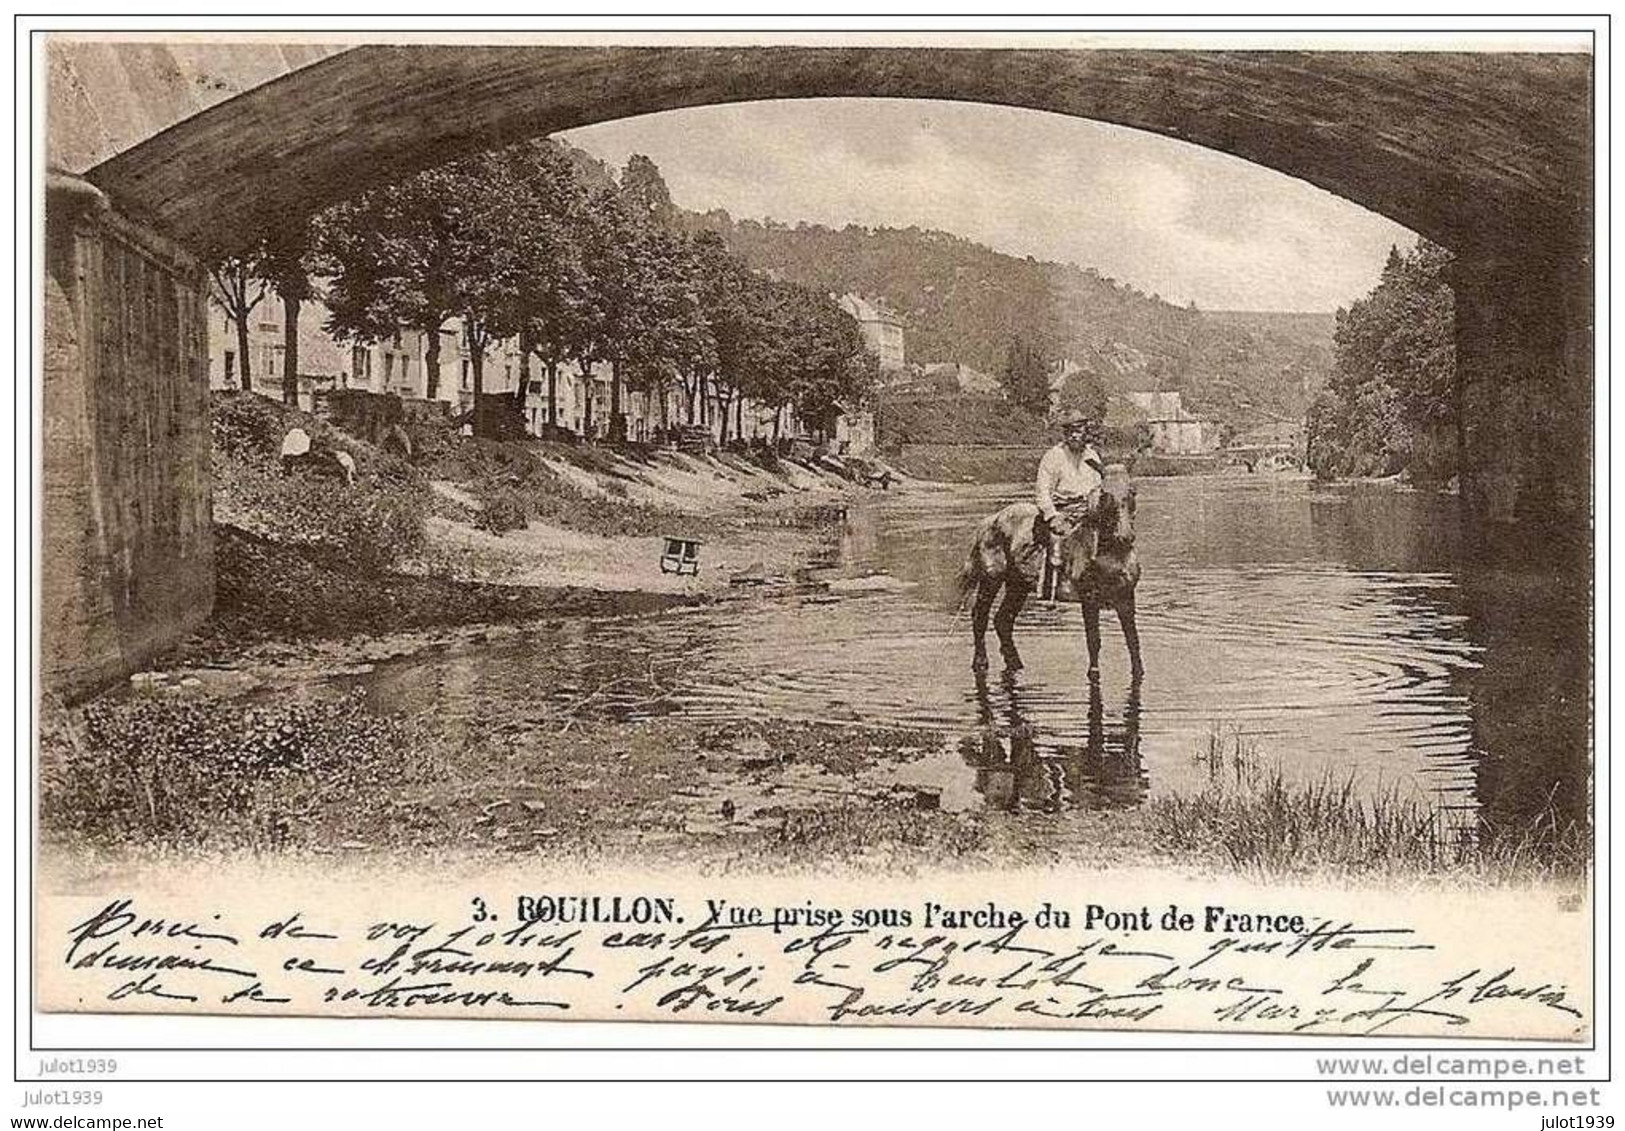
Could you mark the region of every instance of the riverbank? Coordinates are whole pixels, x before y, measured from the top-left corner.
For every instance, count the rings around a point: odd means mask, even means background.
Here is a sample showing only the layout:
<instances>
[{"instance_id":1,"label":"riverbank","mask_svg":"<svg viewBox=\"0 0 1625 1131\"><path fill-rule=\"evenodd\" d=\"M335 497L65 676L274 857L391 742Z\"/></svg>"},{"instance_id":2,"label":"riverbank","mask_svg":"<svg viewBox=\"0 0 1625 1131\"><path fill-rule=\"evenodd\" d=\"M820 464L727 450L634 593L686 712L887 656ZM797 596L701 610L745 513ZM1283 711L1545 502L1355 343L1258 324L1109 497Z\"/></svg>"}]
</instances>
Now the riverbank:
<instances>
[{"instance_id":1,"label":"riverbank","mask_svg":"<svg viewBox=\"0 0 1625 1131\"><path fill-rule=\"evenodd\" d=\"M481 623L500 624L546 617L640 614L734 596L733 580L790 581L828 550L848 501L874 491L825 467L760 454L685 454L677 451L469 439L444 429L417 432L412 462L263 397L232 393L215 396L214 449L217 597L211 618L174 658L181 665L214 662L243 647L275 642L322 641ZM354 481L285 466L278 456L283 437L297 427L311 437L315 451L347 453L355 469ZM698 543L698 572L668 573L661 561L667 537Z\"/></svg>"},{"instance_id":2,"label":"riverbank","mask_svg":"<svg viewBox=\"0 0 1625 1131\"><path fill-rule=\"evenodd\" d=\"M1047 444L999 444L907 443L887 453L893 466L918 479L945 483L1030 483ZM1244 465L1228 462L1222 452L1180 456L1145 452L1131 452L1107 447L1105 455L1108 462L1124 461L1135 478L1166 478L1192 476L1239 476L1253 474Z\"/></svg>"},{"instance_id":3,"label":"riverbank","mask_svg":"<svg viewBox=\"0 0 1625 1131\"><path fill-rule=\"evenodd\" d=\"M1041 445L1006 444L992 445L909 443L888 453L888 457L900 471L920 479L940 483L1015 483L1030 481L1046 448Z\"/></svg>"}]
</instances>

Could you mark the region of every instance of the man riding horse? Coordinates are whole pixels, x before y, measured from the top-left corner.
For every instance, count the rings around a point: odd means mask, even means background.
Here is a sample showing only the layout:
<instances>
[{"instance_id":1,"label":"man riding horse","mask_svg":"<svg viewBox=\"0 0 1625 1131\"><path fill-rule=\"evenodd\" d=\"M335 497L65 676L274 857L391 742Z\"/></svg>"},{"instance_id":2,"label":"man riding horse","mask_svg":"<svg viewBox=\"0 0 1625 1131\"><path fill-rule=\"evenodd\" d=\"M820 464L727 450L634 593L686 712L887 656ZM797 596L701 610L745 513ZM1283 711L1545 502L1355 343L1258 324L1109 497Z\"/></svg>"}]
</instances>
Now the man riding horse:
<instances>
[{"instance_id":1,"label":"man riding horse","mask_svg":"<svg viewBox=\"0 0 1625 1131\"><path fill-rule=\"evenodd\" d=\"M1061 422L1062 440L1047 451L1039 463L1036 479L1035 499L1041 515L1034 536L1046 545L1047 557L1040 597L1052 603L1056 598L1057 581L1061 574L1062 543L1082 524L1080 549L1089 559L1094 557L1097 537L1092 520L1094 509L1104 477L1104 466L1092 443L1098 434L1099 422L1087 413L1075 409L1066 413Z\"/></svg>"},{"instance_id":2,"label":"man riding horse","mask_svg":"<svg viewBox=\"0 0 1625 1131\"><path fill-rule=\"evenodd\" d=\"M1101 610L1116 611L1129 653L1131 674L1137 681L1143 672L1135 611L1135 591L1141 570L1134 548L1135 489L1124 464L1103 465L1090 442L1097 428L1096 417L1073 411L1063 421L1064 440L1043 456L1035 484L1037 503L1011 503L981 523L958 579L962 597L971 599L974 671L988 670L985 636L991 616L1007 671L1023 666L1013 636L1015 622L1028 595L1042 584L1048 596L1064 581L1082 609L1091 678L1099 672ZM992 607L1002 591L1003 600L994 616Z\"/></svg>"}]
</instances>

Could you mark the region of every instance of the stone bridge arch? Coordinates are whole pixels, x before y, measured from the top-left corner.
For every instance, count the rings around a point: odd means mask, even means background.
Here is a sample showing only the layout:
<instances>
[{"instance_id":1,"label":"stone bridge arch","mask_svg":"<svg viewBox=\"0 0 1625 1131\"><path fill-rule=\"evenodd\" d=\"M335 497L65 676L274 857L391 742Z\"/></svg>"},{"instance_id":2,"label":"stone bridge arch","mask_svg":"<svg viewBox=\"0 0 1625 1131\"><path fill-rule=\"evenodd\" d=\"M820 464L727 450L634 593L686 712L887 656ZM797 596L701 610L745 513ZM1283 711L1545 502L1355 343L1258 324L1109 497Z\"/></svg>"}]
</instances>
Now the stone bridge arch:
<instances>
[{"instance_id":1,"label":"stone bridge arch","mask_svg":"<svg viewBox=\"0 0 1625 1131\"><path fill-rule=\"evenodd\" d=\"M74 564L83 590L58 594L61 614L82 619L87 603L120 607L143 625L174 610L173 588L142 582L165 556L186 548L200 579L185 608L207 609L207 503L181 505L187 491L207 490L206 382L192 321L201 317L204 289L191 255L248 241L283 217L309 213L365 185L474 150L607 120L686 106L775 98L874 97L970 100L1068 114L1161 134L1235 155L1307 181L1396 220L1454 251L1464 508L1475 522L1518 522L1588 532L1591 345L1592 58L1587 54L1016 49L1001 48L372 45L345 47L61 41L48 46L48 161L66 176L48 196L47 413L74 424L47 435L47 511L68 513L89 467L92 492L109 490L141 455L118 448L133 415L149 435L166 428L175 456L141 472L160 494L134 516L150 528L155 512L178 516L169 528L115 531L88 518L47 524L46 554ZM90 643L117 670L129 667L128 647ZM130 348L129 334L150 331L156 318L168 339ZM115 498L92 512L130 517ZM135 274L146 280L136 294L120 287ZM136 402L166 406L159 422Z\"/></svg>"},{"instance_id":2,"label":"stone bridge arch","mask_svg":"<svg viewBox=\"0 0 1625 1131\"><path fill-rule=\"evenodd\" d=\"M98 184L127 214L154 222L193 247L249 236L279 210L307 213L372 182L478 149L609 120L683 107L765 99L855 97L950 99L1030 108L1135 128L1225 152L1313 183L1455 249L1499 239L1525 240L1531 221L1550 228L1590 200L1589 56L1573 54L1150 51L969 48L759 47L358 46L311 60L321 48L238 47L231 73L237 84L282 71L205 110L199 103L234 83L207 68L208 57L145 45L114 47L131 93L144 94L138 78L146 70L171 70L169 104L111 131L85 76L87 44L56 47L52 72L74 96L52 112L53 162Z\"/></svg>"}]
</instances>

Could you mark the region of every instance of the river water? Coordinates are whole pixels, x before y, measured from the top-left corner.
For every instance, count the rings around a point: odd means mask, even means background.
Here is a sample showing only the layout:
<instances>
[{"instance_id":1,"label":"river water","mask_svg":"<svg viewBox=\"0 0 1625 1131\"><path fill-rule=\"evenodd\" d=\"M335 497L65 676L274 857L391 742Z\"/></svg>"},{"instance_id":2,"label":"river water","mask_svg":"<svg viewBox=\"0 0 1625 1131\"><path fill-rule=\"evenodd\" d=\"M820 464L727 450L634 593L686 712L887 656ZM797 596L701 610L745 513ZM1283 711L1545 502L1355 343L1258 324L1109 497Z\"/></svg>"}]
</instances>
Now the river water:
<instances>
[{"instance_id":1,"label":"river water","mask_svg":"<svg viewBox=\"0 0 1625 1131\"><path fill-rule=\"evenodd\" d=\"M1577 818L1588 807L1588 657L1584 592L1552 584L1551 570L1472 567L1452 498L1380 488L1324 490L1302 479L1236 475L1143 480L1138 486L1139 618L1147 676L1135 686L1114 617L1104 615L1102 679L1087 680L1081 617L1076 605L1029 603L1016 629L1026 668L1014 677L996 671L980 681L971 673L969 614L956 610L952 583L978 519L1024 491L1010 484L879 495L850 509L838 546L819 574L832 591L735 601L643 619L551 622L515 636L387 662L361 679L376 707L420 712L449 733L556 726L559 707L626 718L676 712L706 720L797 718L924 728L942 737L941 754L897 770L902 779L938 791L944 807L1108 808L1132 806L1161 791L1199 789L1213 767L1202 757L1216 737L1299 782L1325 778L1424 800L1454 823L1526 824L1542 812Z\"/></svg>"}]
</instances>

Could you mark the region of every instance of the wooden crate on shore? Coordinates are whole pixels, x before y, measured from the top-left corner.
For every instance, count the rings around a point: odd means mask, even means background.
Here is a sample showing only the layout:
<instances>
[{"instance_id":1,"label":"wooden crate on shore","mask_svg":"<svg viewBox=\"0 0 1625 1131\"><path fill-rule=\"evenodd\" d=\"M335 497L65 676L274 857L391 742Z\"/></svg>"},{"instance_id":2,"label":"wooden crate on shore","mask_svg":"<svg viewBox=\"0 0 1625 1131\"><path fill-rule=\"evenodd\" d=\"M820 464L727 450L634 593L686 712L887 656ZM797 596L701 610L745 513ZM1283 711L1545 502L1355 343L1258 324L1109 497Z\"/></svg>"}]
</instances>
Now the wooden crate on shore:
<instances>
[{"instance_id":1,"label":"wooden crate on shore","mask_svg":"<svg viewBox=\"0 0 1625 1131\"><path fill-rule=\"evenodd\" d=\"M699 571L699 548L702 543L698 540L677 536L665 536L663 540L664 546L660 561L662 572L683 575L697 575Z\"/></svg>"}]
</instances>

